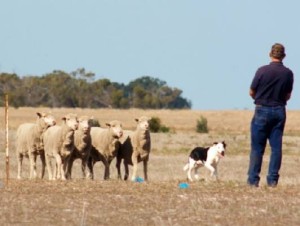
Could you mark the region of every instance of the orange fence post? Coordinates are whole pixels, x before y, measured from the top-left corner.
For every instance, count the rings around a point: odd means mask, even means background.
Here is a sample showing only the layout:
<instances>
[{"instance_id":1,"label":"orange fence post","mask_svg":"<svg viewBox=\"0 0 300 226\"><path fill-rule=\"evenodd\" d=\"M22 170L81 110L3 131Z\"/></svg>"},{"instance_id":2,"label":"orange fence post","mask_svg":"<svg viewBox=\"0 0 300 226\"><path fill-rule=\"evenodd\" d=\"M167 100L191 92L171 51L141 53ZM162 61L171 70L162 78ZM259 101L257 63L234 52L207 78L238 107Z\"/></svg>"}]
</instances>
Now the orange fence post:
<instances>
[{"instance_id":1,"label":"orange fence post","mask_svg":"<svg viewBox=\"0 0 300 226\"><path fill-rule=\"evenodd\" d=\"M6 147L6 184L8 184L9 176L9 142L8 125L8 94L5 94L5 122L6 130L5 128L6 139L6 143L5 141Z\"/></svg>"}]
</instances>

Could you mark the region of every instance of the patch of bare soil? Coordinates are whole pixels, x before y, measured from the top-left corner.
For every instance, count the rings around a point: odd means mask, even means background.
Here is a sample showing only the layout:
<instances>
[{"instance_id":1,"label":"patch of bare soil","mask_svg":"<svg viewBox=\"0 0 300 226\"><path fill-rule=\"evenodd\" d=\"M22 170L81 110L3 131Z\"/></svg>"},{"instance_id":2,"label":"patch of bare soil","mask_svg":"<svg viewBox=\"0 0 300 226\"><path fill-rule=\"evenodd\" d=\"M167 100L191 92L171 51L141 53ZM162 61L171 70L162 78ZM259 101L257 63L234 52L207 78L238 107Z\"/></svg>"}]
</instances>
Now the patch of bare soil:
<instances>
[{"instance_id":1,"label":"patch of bare soil","mask_svg":"<svg viewBox=\"0 0 300 226\"><path fill-rule=\"evenodd\" d=\"M188 183L189 187L184 189L180 188L180 183L186 183L186 173L181 169L186 161L186 155L167 156L151 155L149 166L149 182L118 181L114 161L111 166L111 180L103 181L103 164L98 162L95 166L95 181L81 179L80 161L74 162L73 180L67 181L47 181L47 173L45 179L28 180L30 179L16 180L16 158L11 158L11 178L7 184L2 170L0 180L0 225L125 225L252 225L290 225L288 226L299 225L300 219L300 200L299 156L285 156L281 173L281 179L277 188L268 188L264 183L268 162L268 157L264 162L262 172L262 182L260 188L250 188L246 185L247 161L249 156L226 156L219 164L220 181L209 180L208 171L204 168L200 168L201 181ZM24 178L28 177L28 160L24 159ZM142 176L142 163L139 167L139 175ZM2 169L6 169L1 161L0 165ZM2 153L0 158L5 159Z\"/></svg>"},{"instance_id":2,"label":"patch of bare soil","mask_svg":"<svg viewBox=\"0 0 300 226\"><path fill-rule=\"evenodd\" d=\"M202 181L190 184L188 189L180 189L178 185L180 182L176 180L161 182L147 182L137 183L114 180L106 181L87 181L83 179L75 179L68 182L39 180L32 181L26 180L19 181L11 180L8 185L2 184L0 191L1 202L0 213L0 219L1 225L265 225L297 225L300 221L300 191L298 186L280 186L274 189L265 187L257 188L250 188L242 184L231 182L208 182Z\"/></svg>"}]
</instances>

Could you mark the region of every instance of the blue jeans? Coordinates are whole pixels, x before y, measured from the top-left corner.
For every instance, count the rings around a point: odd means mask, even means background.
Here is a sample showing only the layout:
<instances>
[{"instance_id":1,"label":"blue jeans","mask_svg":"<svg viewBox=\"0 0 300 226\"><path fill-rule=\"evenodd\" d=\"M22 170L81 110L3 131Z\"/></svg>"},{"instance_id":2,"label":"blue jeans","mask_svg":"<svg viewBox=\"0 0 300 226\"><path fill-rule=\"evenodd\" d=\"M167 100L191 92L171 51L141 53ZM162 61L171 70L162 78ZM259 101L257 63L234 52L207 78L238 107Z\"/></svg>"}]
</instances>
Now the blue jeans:
<instances>
[{"instance_id":1,"label":"blue jeans","mask_svg":"<svg viewBox=\"0 0 300 226\"><path fill-rule=\"evenodd\" d=\"M286 117L286 113L285 106L270 107L262 106L256 106L254 115L252 119L251 126L251 147L250 160L248 174L248 179L247 181L249 185L258 186L260 180L260 176L261 168L266 145L268 140L271 147L271 153L268 172L267 179L267 184L270 186L276 186L278 182L279 178L279 171L281 166L282 156L282 139L285 125Z\"/></svg>"}]
</instances>

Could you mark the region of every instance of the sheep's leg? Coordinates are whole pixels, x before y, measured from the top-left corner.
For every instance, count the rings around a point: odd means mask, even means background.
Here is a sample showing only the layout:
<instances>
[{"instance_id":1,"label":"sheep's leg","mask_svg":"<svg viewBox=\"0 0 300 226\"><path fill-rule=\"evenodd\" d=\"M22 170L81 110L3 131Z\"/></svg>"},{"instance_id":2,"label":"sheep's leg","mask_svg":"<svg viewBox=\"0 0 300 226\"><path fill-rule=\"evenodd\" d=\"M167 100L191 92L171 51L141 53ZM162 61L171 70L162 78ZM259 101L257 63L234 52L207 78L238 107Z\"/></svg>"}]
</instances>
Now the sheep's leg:
<instances>
[{"instance_id":1,"label":"sheep's leg","mask_svg":"<svg viewBox=\"0 0 300 226\"><path fill-rule=\"evenodd\" d=\"M22 172L22 168L23 154L19 153L18 154L18 172L17 179L21 179L22 177L21 176Z\"/></svg>"},{"instance_id":2,"label":"sheep's leg","mask_svg":"<svg viewBox=\"0 0 300 226\"><path fill-rule=\"evenodd\" d=\"M144 175L144 180L147 181L148 179L147 171L148 161L146 160L143 161Z\"/></svg>"},{"instance_id":3,"label":"sheep's leg","mask_svg":"<svg viewBox=\"0 0 300 226\"><path fill-rule=\"evenodd\" d=\"M128 162L125 162L124 160L124 167L125 171L124 180L127 180L129 176L129 169Z\"/></svg>"},{"instance_id":4,"label":"sheep's leg","mask_svg":"<svg viewBox=\"0 0 300 226\"><path fill-rule=\"evenodd\" d=\"M65 175L66 179L71 179L72 177L72 168L74 160L71 160L67 165Z\"/></svg>"},{"instance_id":5,"label":"sheep's leg","mask_svg":"<svg viewBox=\"0 0 300 226\"><path fill-rule=\"evenodd\" d=\"M54 180L58 179L58 171L60 171L56 168L58 167L56 162L56 158L55 160L55 164L53 168L53 176L52 180Z\"/></svg>"},{"instance_id":6,"label":"sheep's leg","mask_svg":"<svg viewBox=\"0 0 300 226\"><path fill-rule=\"evenodd\" d=\"M65 159L65 164L66 164L65 168L66 170L65 175L66 179L71 179L72 169L73 163L75 159L73 157L69 157Z\"/></svg>"},{"instance_id":7,"label":"sheep's leg","mask_svg":"<svg viewBox=\"0 0 300 226\"><path fill-rule=\"evenodd\" d=\"M36 154L32 153L34 152L29 152L30 168L30 179L32 179L36 178L36 158L37 158Z\"/></svg>"},{"instance_id":8,"label":"sheep's leg","mask_svg":"<svg viewBox=\"0 0 300 226\"><path fill-rule=\"evenodd\" d=\"M62 160L59 154L55 154L56 163L56 167L54 167L55 170L53 174L56 175L56 179L60 179L62 176L62 171L61 173L62 169Z\"/></svg>"},{"instance_id":9,"label":"sheep's leg","mask_svg":"<svg viewBox=\"0 0 300 226\"><path fill-rule=\"evenodd\" d=\"M34 165L33 170L33 178L36 178L37 176L37 169L36 165L37 159L37 155L35 154L33 154L33 167Z\"/></svg>"},{"instance_id":10,"label":"sheep's leg","mask_svg":"<svg viewBox=\"0 0 300 226\"><path fill-rule=\"evenodd\" d=\"M83 156L81 165L82 177L85 178L86 178L86 173L87 159L88 158L84 157Z\"/></svg>"},{"instance_id":11,"label":"sheep's leg","mask_svg":"<svg viewBox=\"0 0 300 226\"><path fill-rule=\"evenodd\" d=\"M109 168L110 164L107 162L105 163L104 164L105 168L104 175L104 180L108 180L110 177L110 166Z\"/></svg>"},{"instance_id":12,"label":"sheep's leg","mask_svg":"<svg viewBox=\"0 0 300 226\"><path fill-rule=\"evenodd\" d=\"M94 179L94 175L93 168L94 162L92 158L90 156L87 161L87 165L88 169L87 175L86 177L90 179Z\"/></svg>"},{"instance_id":13,"label":"sheep's leg","mask_svg":"<svg viewBox=\"0 0 300 226\"><path fill-rule=\"evenodd\" d=\"M132 158L133 167L133 171L131 179L133 181L137 180L136 179L138 165L138 160L137 156L133 155Z\"/></svg>"},{"instance_id":14,"label":"sheep's leg","mask_svg":"<svg viewBox=\"0 0 300 226\"><path fill-rule=\"evenodd\" d=\"M82 166L81 164L82 174L83 178L87 178L87 179L91 177L91 175L88 169L88 172L86 172L86 169L88 165L89 157L90 159L89 155L86 155L82 157Z\"/></svg>"},{"instance_id":15,"label":"sheep's leg","mask_svg":"<svg viewBox=\"0 0 300 226\"><path fill-rule=\"evenodd\" d=\"M121 176L121 163L122 159L118 157L117 156L116 166L118 174L118 179L119 179L123 178Z\"/></svg>"},{"instance_id":16,"label":"sheep's leg","mask_svg":"<svg viewBox=\"0 0 300 226\"><path fill-rule=\"evenodd\" d=\"M65 157L63 160L62 158L61 173L61 178L62 180L66 180L68 172L67 171L70 159L70 156Z\"/></svg>"},{"instance_id":17,"label":"sheep's leg","mask_svg":"<svg viewBox=\"0 0 300 226\"><path fill-rule=\"evenodd\" d=\"M41 172L41 179L45 178L44 177L46 164L45 161L45 155L46 154L42 153L41 152L40 157L42 165Z\"/></svg>"},{"instance_id":18,"label":"sheep's leg","mask_svg":"<svg viewBox=\"0 0 300 226\"><path fill-rule=\"evenodd\" d=\"M61 168L61 178L60 176L61 180L66 180L64 167L64 163L62 161Z\"/></svg>"},{"instance_id":19,"label":"sheep's leg","mask_svg":"<svg viewBox=\"0 0 300 226\"><path fill-rule=\"evenodd\" d=\"M48 174L49 180L53 180L52 168L50 159L50 155L49 157L45 152L45 157L46 163Z\"/></svg>"}]
</instances>

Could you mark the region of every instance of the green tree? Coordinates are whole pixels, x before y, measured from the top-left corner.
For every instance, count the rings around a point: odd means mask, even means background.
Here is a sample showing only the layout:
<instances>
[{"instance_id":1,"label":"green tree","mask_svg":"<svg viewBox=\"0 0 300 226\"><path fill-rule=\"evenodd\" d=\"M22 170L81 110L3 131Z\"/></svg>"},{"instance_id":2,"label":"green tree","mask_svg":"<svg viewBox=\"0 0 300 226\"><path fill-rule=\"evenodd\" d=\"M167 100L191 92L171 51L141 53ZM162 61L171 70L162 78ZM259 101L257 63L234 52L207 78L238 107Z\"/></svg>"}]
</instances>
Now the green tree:
<instances>
[{"instance_id":1,"label":"green tree","mask_svg":"<svg viewBox=\"0 0 300 226\"><path fill-rule=\"evenodd\" d=\"M74 77L76 79L85 80L83 81L89 82L93 82L94 80L95 74L91 72L86 72L85 68L78 68L78 69L70 73L70 75Z\"/></svg>"},{"instance_id":2,"label":"green tree","mask_svg":"<svg viewBox=\"0 0 300 226\"><path fill-rule=\"evenodd\" d=\"M27 76L20 78L15 74L1 73L0 82L0 94L9 93L10 103L14 107L23 106L30 106L34 107L38 106L53 107L73 107L102 108L100 107L128 108L132 107L145 109L150 108L158 109L163 108L191 108L191 103L181 96L182 92L180 89L168 87L166 82L149 76L144 76L132 81L128 85L112 82L108 79L101 79L94 81L95 74L91 72L86 72L85 68L80 68L70 73L67 73L63 71L57 70L42 76ZM0 102L0 106L3 106L3 102Z\"/></svg>"},{"instance_id":3,"label":"green tree","mask_svg":"<svg viewBox=\"0 0 300 226\"><path fill-rule=\"evenodd\" d=\"M75 96L80 94L81 93L77 93L75 79L65 72L61 71L53 71L52 73L48 74L43 77L45 86L47 86L47 87L49 94L49 103L50 107L78 107L75 101L76 100Z\"/></svg>"},{"instance_id":4,"label":"green tree","mask_svg":"<svg viewBox=\"0 0 300 226\"><path fill-rule=\"evenodd\" d=\"M20 89L21 85L21 81L19 77L16 74L2 73L0 75L0 94L2 97L6 94L8 94L8 100L10 105L16 107L22 106L24 104L24 100L23 100L21 91ZM5 105L4 101L0 101L0 106L4 106Z\"/></svg>"}]
</instances>

